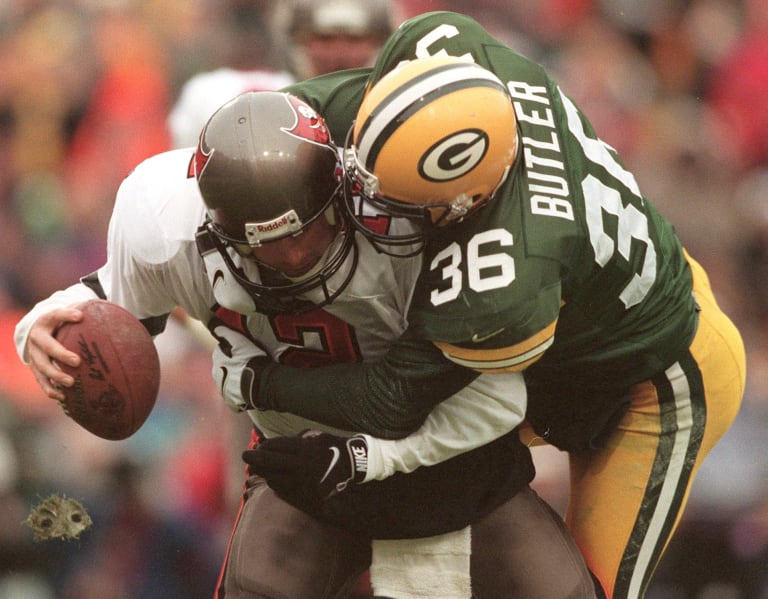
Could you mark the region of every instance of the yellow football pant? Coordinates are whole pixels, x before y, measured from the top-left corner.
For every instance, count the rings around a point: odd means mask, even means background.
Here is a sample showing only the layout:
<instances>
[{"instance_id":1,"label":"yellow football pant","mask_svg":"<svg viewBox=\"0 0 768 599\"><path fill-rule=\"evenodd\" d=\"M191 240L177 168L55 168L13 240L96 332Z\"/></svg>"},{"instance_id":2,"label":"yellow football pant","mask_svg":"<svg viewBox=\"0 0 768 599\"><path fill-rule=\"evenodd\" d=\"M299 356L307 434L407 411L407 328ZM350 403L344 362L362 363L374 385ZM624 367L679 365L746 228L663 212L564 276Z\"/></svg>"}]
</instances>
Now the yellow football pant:
<instances>
[{"instance_id":1,"label":"yellow football pant","mask_svg":"<svg viewBox=\"0 0 768 599\"><path fill-rule=\"evenodd\" d=\"M694 476L703 460L736 418L745 385L745 354L742 340L735 326L719 308L713 296L706 273L689 257L694 279L694 291L701 309L698 328L687 355L658 376L633 386L631 407L602 451L570 455L571 492L566 521L590 568L601 583L609 599L642 597L655 568L679 521L690 491Z\"/></svg>"}]
</instances>

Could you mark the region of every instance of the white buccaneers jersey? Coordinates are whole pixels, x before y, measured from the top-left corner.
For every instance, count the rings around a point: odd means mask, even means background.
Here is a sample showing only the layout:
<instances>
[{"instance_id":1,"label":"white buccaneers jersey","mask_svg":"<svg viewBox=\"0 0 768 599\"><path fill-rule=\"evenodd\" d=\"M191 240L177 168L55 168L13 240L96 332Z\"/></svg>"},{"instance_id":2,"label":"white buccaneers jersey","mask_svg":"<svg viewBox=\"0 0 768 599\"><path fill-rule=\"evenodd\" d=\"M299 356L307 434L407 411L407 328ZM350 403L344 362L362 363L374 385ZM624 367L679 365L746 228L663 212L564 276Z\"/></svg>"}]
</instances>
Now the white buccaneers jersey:
<instances>
[{"instance_id":1,"label":"white buccaneers jersey","mask_svg":"<svg viewBox=\"0 0 768 599\"><path fill-rule=\"evenodd\" d=\"M274 91L293 83L293 78L288 72L261 70L237 70L229 68L221 68L216 70L200 73L189 79L182 88L179 97L168 118L168 124L174 148L178 148L195 146L202 129L212 114L226 102L245 91Z\"/></svg>"},{"instance_id":2,"label":"white buccaneers jersey","mask_svg":"<svg viewBox=\"0 0 768 599\"><path fill-rule=\"evenodd\" d=\"M80 283L57 293L37 305L18 325L15 339L22 358L29 328L42 312L100 296L124 307L146 323L160 321L179 305L193 318L207 324L221 344L214 353L214 376L227 403L238 411L247 407L241 393L240 376L248 359L264 354L285 364L304 367L373 360L383 355L406 328L405 316L420 266L420 257L399 258L377 253L361 235L357 239L359 260L350 283L332 304L309 312L269 316L244 308L243 291L227 271L203 260L196 246L195 233L205 218L205 208L191 169L193 149L180 149L157 155L140 164L120 186L109 227L107 261L97 272L98 285ZM420 465L435 463L478 446L509 431L520 422L525 408L525 392L520 380L498 376L481 377L435 410L418 433L400 441L371 442L369 478L381 478L397 470L409 471ZM267 436L295 434L308 428L340 432L294 415L272 411L248 410L253 422ZM328 282L330 288L347 277L350 259ZM232 258L253 278L254 265L233 253Z\"/></svg>"}]
</instances>

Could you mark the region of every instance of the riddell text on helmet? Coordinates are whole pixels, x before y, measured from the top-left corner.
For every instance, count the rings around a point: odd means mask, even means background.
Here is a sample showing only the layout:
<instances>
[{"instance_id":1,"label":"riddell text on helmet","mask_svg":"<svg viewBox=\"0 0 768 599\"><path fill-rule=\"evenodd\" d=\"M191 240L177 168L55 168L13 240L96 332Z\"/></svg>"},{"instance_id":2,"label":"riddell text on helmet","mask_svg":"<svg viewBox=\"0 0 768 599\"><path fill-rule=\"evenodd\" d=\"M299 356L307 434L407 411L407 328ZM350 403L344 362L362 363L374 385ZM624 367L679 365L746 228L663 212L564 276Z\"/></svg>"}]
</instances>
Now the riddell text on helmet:
<instances>
[{"instance_id":1,"label":"riddell text on helmet","mask_svg":"<svg viewBox=\"0 0 768 599\"><path fill-rule=\"evenodd\" d=\"M260 242L269 240L273 238L282 236L283 234L292 232L301 229L302 224L301 220L295 210L291 210L270 221L247 223L246 228L247 236L250 238Z\"/></svg>"}]
</instances>

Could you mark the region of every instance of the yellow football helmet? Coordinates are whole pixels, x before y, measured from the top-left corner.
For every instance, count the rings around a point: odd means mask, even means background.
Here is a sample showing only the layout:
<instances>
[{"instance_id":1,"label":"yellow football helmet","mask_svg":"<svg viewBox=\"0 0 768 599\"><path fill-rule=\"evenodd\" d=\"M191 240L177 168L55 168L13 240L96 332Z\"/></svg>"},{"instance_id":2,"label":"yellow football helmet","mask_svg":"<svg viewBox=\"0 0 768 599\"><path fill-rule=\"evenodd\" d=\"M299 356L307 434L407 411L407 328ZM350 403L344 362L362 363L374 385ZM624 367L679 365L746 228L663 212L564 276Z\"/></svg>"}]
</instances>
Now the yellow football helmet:
<instances>
[{"instance_id":1,"label":"yellow football helmet","mask_svg":"<svg viewBox=\"0 0 768 599\"><path fill-rule=\"evenodd\" d=\"M403 63L382 78L367 91L347 139L344 161L346 178L345 203L358 229L379 247L413 244L424 239L435 227L460 220L472 210L485 203L507 176L517 154L518 138L515 115L511 98L506 88L496 75L481 66L463 59L445 56L413 60ZM366 224L376 212L419 222L419 232L412 235L389 235ZM374 208L374 214L364 209L366 204Z\"/></svg>"}]
</instances>

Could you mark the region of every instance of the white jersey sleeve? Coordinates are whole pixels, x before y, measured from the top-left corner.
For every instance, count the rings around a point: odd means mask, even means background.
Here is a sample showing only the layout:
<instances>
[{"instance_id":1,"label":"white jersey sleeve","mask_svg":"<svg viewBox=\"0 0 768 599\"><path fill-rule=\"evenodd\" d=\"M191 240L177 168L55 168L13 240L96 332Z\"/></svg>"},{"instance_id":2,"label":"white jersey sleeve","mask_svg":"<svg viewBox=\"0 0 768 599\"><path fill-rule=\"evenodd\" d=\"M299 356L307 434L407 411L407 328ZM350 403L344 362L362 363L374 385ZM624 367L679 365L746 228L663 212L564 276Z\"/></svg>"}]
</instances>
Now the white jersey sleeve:
<instances>
[{"instance_id":1,"label":"white jersey sleeve","mask_svg":"<svg viewBox=\"0 0 768 599\"><path fill-rule=\"evenodd\" d=\"M510 432L523 421L527 404L527 394L522 374L518 373L482 374L465 388L436 406L419 429L407 437L397 440L385 440L364 435L368 444L368 469L365 482L387 478L396 472L411 472L421 466L431 466L484 445Z\"/></svg>"},{"instance_id":2,"label":"white jersey sleeve","mask_svg":"<svg viewBox=\"0 0 768 599\"><path fill-rule=\"evenodd\" d=\"M177 306L181 306L194 318L206 321L213 298L195 243L195 233L205 216L205 208L194 178L188 174L192 151L185 149L163 153L143 162L124 181L118 191L108 234L107 262L98 272L98 279L108 299L126 308L140 319L166 315Z\"/></svg>"},{"instance_id":3,"label":"white jersey sleeve","mask_svg":"<svg viewBox=\"0 0 768 599\"><path fill-rule=\"evenodd\" d=\"M174 148L178 148L195 146L202 129L212 114L222 105L244 91L274 91L293 83L293 78L286 72L275 72L264 70L253 70L245 71L223 68L198 74L189 79L182 88L177 101L173 107L168 119L168 124Z\"/></svg>"},{"instance_id":4,"label":"white jersey sleeve","mask_svg":"<svg viewBox=\"0 0 768 599\"><path fill-rule=\"evenodd\" d=\"M191 150L179 150L157 155L140 164L123 182L118 191L109 225L107 247L107 261L97 272L99 291L81 282L54 294L36 305L17 324L14 338L18 354L24 359L29 330L40 315L53 309L100 297L121 305L140 319L165 316L177 306L181 306L194 318L207 322L214 301L194 240L195 230L204 220L204 206L194 179L187 176L188 167L192 154Z\"/></svg>"}]
</instances>

